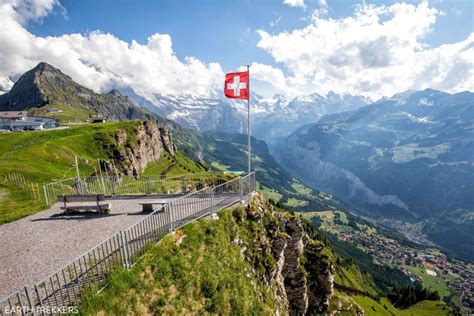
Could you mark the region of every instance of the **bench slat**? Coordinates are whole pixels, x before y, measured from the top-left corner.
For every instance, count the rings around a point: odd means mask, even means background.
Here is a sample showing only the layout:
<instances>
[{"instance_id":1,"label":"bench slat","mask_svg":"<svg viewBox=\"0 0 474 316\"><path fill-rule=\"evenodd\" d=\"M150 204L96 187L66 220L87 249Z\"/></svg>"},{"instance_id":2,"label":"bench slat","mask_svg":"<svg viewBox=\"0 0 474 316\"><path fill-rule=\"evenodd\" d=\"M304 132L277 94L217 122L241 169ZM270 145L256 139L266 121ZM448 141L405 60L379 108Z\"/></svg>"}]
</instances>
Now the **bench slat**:
<instances>
[{"instance_id":1,"label":"bench slat","mask_svg":"<svg viewBox=\"0 0 474 316\"><path fill-rule=\"evenodd\" d=\"M98 195L64 195L58 196L58 201L63 202L84 202L97 201L95 202L101 201L105 201L105 197L102 193Z\"/></svg>"}]
</instances>

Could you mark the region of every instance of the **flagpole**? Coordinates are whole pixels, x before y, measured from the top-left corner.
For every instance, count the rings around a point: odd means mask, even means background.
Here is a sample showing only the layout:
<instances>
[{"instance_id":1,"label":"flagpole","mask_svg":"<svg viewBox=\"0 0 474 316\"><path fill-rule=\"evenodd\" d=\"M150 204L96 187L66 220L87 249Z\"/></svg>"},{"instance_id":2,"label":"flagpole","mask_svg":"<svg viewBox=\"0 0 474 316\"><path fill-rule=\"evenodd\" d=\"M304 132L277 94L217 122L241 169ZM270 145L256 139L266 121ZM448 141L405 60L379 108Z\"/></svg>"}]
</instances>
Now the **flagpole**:
<instances>
[{"instance_id":1,"label":"flagpole","mask_svg":"<svg viewBox=\"0 0 474 316\"><path fill-rule=\"evenodd\" d=\"M248 130L247 128L248 136L248 174L252 173L251 172L251 139L250 120L250 82L249 65L247 65L248 79L248 97L247 101L248 111L248 120L247 124Z\"/></svg>"}]
</instances>

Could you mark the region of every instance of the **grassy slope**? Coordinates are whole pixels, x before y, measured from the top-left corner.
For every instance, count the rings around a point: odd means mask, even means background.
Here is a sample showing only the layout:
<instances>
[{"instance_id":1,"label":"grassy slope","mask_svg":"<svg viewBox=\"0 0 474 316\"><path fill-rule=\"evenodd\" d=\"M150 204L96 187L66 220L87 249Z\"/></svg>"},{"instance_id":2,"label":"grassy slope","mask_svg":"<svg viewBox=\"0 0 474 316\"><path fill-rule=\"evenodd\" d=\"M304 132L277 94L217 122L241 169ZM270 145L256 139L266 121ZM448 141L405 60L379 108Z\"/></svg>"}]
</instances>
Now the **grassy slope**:
<instances>
[{"instance_id":1,"label":"grassy slope","mask_svg":"<svg viewBox=\"0 0 474 316\"><path fill-rule=\"evenodd\" d=\"M156 175L179 175L189 173L197 173L207 171L202 165L196 163L188 158L184 155L177 151L174 156L174 157L167 153L157 161L149 163L143 173L143 174L147 176Z\"/></svg>"},{"instance_id":2,"label":"grassy slope","mask_svg":"<svg viewBox=\"0 0 474 316\"><path fill-rule=\"evenodd\" d=\"M243 315L270 315L278 306L268 286L263 285L258 279L251 277L253 268L251 263L242 257L240 246L231 242L238 236L241 240L259 231L261 227L238 225L230 209L219 213L220 220L214 221L200 220L185 227L174 234L167 237L149 250L141 261L133 267L131 272L122 272L115 276L106 290L96 295L92 295L82 304L81 314L131 315L154 314L186 314L213 313Z\"/></svg>"},{"instance_id":3,"label":"grassy slope","mask_svg":"<svg viewBox=\"0 0 474 316\"><path fill-rule=\"evenodd\" d=\"M442 297L451 295L450 291L449 291L445 280L443 279L444 275L438 276L431 276L426 273L426 269L419 266L415 267L411 266L405 266L405 268L411 272L416 276L421 277L423 286L424 287L433 291L437 290L441 298Z\"/></svg>"},{"instance_id":4,"label":"grassy slope","mask_svg":"<svg viewBox=\"0 0 474 316\"><path fill-rule=\"evenodd\" d=\"M219 213L219 219L214 221L203 219L188 225L149 249L143 258L134 266L130 272L122 271L113 276L108 287L98 294L89 295L81 306L80 313L86 315L110 315L175 314L203 314L268 315L275 314L278 305L270 287L254 277L251 271L262 266L258 263L262 260L257 252L252 261L244 259L241 253L241 247L233 242L237 236L247 247L254 237L265 233L263 226L249 220L242 222L236 218L241 218L242 211L228 209ZM445 307L444 303L424 301L403 310L396 309L385 297L377 301L368 296L357 295L336 290L335 296L346 301L355 301L364 311L366 315L448 315L449 309ZM370 294L375 297L377 293L369 277L361 273L354 264L347 268L337 268L336 282ZM324 248L329 257L335 256L329 248Z\"/></svg>"},{"instance_id":5,"label":"grassy slope","mask_svg":"<svg viewBox=\"0 0 474 316\"><path fill-rule=\"evenodd\" d=\"M336 273L334 281L335 283L354 289L358 291L365 292L371 295L376 296L378 293L374 287L374 283L370 275L363 274L355 264L349 265L338 265L336 269Z\"/></svg>"},{"instance_id":6,"label":"grassy slope","mask_svg":"<svg viewBox=\"0 0 474 316\"><path fill-rule=\"evenodd\" d=\"M364 311L366 316L381 316L385 315L390 316L396 315L405 316L426 316L449 315L453 315L451 311L444 302L434 301L422 301L413 305L406 309L398 309L394 307L390 303L386 298L382 298L379 303L369 297L356 295L351 297Z\"/></svg>"},{"instance_id":7,"label":"grassy slope","mask_svg":"<svg viewBox=\"0 0 474 316\"><path fill-rule=\"evenodd\" d=\"M365 315L371 316L381 316L385 315L389 316L398 315L414 316L423 315L429 316L446 315L452 315L452 311L444 302L438 301L422 301L405 309L401 309L395 308L387 298L381 296L378 301L372 297L364 295L356 295L353 293L347 293L336 289L335 295L339 297L348 297L355 301L364 311ZM345 268L339 267L335 278L335 283L342 284L357 290L367 292L372 295L376 296L376 291L373 287L373 282L365 275L361 274L356 266L352 265L349 269Z\"/></svg>"},{"instance_id":8,"label":"grassy slope","mask_svg":"<svg viewBox=\"0 0 474 316\"><path fill-rule=\"evenodd\" d=\"M39 109L31 109L30 111L32 115L43 117L47 117L56 118L60 120L60 124L62 125L70 123L76 123L83 122L89 120L91 116L96 115L96 112L92 110L67 105L61 102L54 101L49 104ZM61 111L57 112L50 113L47 111L51 109L56 109Z\"/></svg>"},{"instance_id":9,"label":"grassy slope","mask_svg":"<svg viewBox=\"0 0 474 316\"><path fill-rule=\"evenodd\" d=\"M92 174L97 166L97 158L108 160L111 148L107 146L116 131L123 129L133 134L138 122L132 121L128 122L81 125L59 130L25 132L0 134L0 180L4 176L13 172L23 175L26 179L39 184L43 184L56 180L75 176L74 161L77 154L81 173L86 175ZM0 197L0 224L12 221L34 213L45 208L44 204L35 200L25 191L15 186L0 184L0 189L3 193ZM204 171L203 167L177 152L176 159L177 163L168 170L172 174ZM162 173L152 166L145 171L148 175ZM163 167L168 168L172 163Z\"/></svg>"}]
</instances>

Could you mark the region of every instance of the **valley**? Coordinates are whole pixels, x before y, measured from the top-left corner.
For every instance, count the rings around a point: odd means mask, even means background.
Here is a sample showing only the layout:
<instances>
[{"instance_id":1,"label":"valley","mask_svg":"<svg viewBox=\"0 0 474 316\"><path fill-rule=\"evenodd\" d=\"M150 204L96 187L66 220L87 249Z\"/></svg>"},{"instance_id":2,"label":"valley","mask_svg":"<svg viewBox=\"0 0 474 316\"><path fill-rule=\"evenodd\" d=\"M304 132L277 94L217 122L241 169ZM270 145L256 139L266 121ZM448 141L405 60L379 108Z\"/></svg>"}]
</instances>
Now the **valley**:
<instances>
[{"instance_id":1,"label":"valley","mask_svg":"<svg viewBox=\"0 0 474 316\"><path fill-rule=\"evenodd\" d=\"M472 216L474 201L471 193L474 189L474 146L472 128L474 121L474 95L469 92L453 94L427 89L423 91L401 94L373 103L358 110L325 116L319 122L302 127L290 135L280 140L271 150L278 162L306 185L316 187L333 194L352 206L353 210L364 216L388 222L416 238L420 237L441 246L453 256L470 260L474 259L473 236L470 232L474 227Z\"/></svg>"},{"instance_id":2,"label":"valley","mask_svg":"<svg viewBox=\"0 0 474 316\"><path fill-rule=\"evenodd\" d=\"M344 243L350 244L373 258L375 264L393 267L401 271L412 283L419 282L427 289L437 291L442 299L455 305L463 313L473 312L474 304L474 263L448 258L439 249L416 244L392 234L366 220L338 211L301 212L303 218L313 223L317 228Z\"/></svg>"}]
</instances>

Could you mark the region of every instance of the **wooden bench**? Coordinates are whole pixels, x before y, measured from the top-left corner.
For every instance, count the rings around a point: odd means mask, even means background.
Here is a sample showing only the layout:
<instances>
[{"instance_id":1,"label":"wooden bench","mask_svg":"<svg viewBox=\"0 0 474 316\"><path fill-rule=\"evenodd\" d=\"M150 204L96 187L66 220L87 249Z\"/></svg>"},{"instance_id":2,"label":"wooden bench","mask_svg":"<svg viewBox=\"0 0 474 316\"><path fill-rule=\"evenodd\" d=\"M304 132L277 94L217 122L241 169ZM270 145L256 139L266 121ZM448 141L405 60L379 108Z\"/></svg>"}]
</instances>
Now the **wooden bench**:
<instances>
[{"instance_id":1,"label":"wooden bench","mask_svg":"<svg viewBox=\"0 0 474 316\"><path fill-rule=\"evenodd\" d=\"M142 205L142 211L145 212L153 212L154 210L154 205L158 205L160 207L166 204L167 203L159 202L141 202L138 204Z\"/></svg>"},{"instance_id":2,"label":"wooden bench","mask_svg":"<svg viewBox=\"0 0 474 316\"><path fill-rule=\"evenodd\" d=\"M105 196L101 194L96 195L64 195L58 196L58 201L63 202L64 206L60 208L65 210L65 214L68 214L82 210L96 210L100 214L105 214L110 212L111 208L111 204L108 203L104 204L100 204L100 202L105 201ZM96 205L81 205L69 206L66 204L72 202L96 202Z\"/></svg>"}]
</instances>

